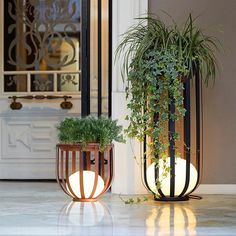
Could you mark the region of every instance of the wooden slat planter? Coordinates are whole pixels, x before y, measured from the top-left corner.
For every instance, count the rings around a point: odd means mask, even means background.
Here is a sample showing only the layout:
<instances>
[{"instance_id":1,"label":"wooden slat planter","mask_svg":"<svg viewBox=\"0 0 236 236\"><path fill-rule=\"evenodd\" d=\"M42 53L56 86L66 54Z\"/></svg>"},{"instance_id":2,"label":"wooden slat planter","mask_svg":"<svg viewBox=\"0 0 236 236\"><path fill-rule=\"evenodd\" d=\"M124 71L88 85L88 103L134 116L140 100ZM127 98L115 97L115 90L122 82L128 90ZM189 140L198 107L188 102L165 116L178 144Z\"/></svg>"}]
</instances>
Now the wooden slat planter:
<instances>
[{"instance_id":1,"label":"wooden slat planter","mask_svg":"<svg viewBox=\"0 0 236 236\"><path fill-rule=\"evenodd\" d=\"M71 144L57 144L57 162L56 164L57 180L63 191L68 195L73 198L74 201L88 202L95 201L109 189L111 185L113 176L113 144L107 146L104 152L99 152L99 143L92 143L83 148L81 144L69 145Z\"/></svg>"}]
</instances>

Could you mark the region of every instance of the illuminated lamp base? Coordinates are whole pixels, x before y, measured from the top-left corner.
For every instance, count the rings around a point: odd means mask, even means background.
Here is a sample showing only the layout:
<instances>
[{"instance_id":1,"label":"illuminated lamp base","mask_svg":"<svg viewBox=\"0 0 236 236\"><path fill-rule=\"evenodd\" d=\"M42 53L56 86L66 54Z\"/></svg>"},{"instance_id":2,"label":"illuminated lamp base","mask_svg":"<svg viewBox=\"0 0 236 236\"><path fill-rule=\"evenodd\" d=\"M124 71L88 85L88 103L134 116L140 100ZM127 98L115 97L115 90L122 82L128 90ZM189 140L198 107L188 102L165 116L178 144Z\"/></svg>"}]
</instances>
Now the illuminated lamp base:
<instances>
[{"instance_id":1,"label":"illuminated lamp base","mask_svg":"<svg viewBox=\"0 0 236 236\"><path fill-rule=\"evenodd\" d=\"M156 201L164 201L162 202L169 201L188 201L189 200L189 196L187 194L186 196L180 197L158 197L160 198L154 197L155 202Z\"/></svg>"},{"instance_id":2,"label":"illuminated lamp base","mask_svg":"<svg viewBox=\"0 0 236 236\"><path fill-rule=\"evenodd\" d=\"M188 200L188 199L187 195L193 190L196 185L197 181L197 175L198 177L197 171L194 165L190 164L190 178L189 185L184 196L180 197L179 197L184 189L185 188L186 174L186 160L176 157L175 160L175 189L174 196L170 198L170 172L168 173L166 177L161 180L161 189L162 193L166 196L161 196L159 197L161 198L157 200L170 201L181 201ZM153 193L158 194L157 187L156 189L155 168L155 163L153 163L148 167L147 172L147 182L150 189L151 189ZM162 177L163 175L164 164L162 159L160 159L159 164L159 176ZM170 156L169 158L168 156L166 165L170 167Z\"/></svg>"},{"instance_id":3,"label":"illuminated lamp base","mask_svg":"<svg viewBox=\"0 0 236 236\"><path fill-rule=\"evenodd\" d=\"M73 198L73 202L95 202L99 200L96 198L83 198L85 199L79 198Z\"/></svg>"},{"instance_id":4,"label":"illuminated lamp base","mask_svg":"<svg viewBox=\"0 0 236 236\"><path fill-rule=\"evenodd\" d=\"M78 171L70 176L69 179L70 185L72 190L74 194L73 195L69 189L69 187L67 184L67 190L73 198L73 201L80 202L93 202L97 201L97 197L103 192L104 188L104 182L101 176L98 175L98 178L95 191L93 195L91 196L95 182L95 172L91 171L83 171L83 184L84 194L84 198L82 198L80 190L80 172Z\"/></svg>"}]
</instances>

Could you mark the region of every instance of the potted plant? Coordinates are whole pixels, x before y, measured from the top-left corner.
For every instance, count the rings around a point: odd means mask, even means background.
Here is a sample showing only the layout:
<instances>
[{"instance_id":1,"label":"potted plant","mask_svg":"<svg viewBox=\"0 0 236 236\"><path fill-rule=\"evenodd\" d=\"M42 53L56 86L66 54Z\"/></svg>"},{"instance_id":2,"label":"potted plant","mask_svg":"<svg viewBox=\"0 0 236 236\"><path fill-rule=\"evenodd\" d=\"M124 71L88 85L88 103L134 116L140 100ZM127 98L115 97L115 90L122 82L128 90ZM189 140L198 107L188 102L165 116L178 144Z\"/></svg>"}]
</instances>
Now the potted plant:
<instances>
[{"instance_id":1,"label":"potted plant","mask_svg":"<svg viewBox=\"0 0 236 236\"><path fill-rule=\"evenodd\" d=\"M214 82L217 67L214 50L218 48L218 44L215 39L204 34L202 30L198 28L190 15L182 28L177 27L177 24L173 22L173 25L168 26L162 21L153 16L139 19L139 23L125 33L121 42L118 47L116 56L123 59L123 68L122 75L127 81L126 92L128 100L128 107L131 112L126 118L130 123L126 131L129 137L137 139L145 143L144 162L144 178L147 188L151 190L157 200L187 200L190 193L195 189L199 182L200 170L199 164L200 160L200 112L201 108L200 97L200 92L201 82L208 86L210 77ZM197 172L191 163L190 156L191 149L190 145L191 129L191 122L192 117L190 113L191 108L190 99L193 95L190 88L190 79L196 88L196 130L196 143ZM179 191L177 191L177 186L178 172L182 172L186 173ZM176 126L178 122L182 124L184 130L182 136L177 130ZM184 140L182 145L184 150L182 156L177 146L180 140ZM184 169L180 170L179 163L184 164ZM195 173L195 177L190 177L193 175L190 170ZM164 191L165 184L168 190Z\"/></svg>"},{"instance_id":2,"label":"potted plant","mask_svg":"<svg viewBox=\"0 0 236 236\"><path fill-rule=\"evenodd\" d=\"M118 125L116 120L114 121L108 118L102 117L97 118L90 116L83 118L67 118L62 121L57 128L58 128L58 137L60 142L57 146L57 180L64 192L70 196L76 201L96 201L98 197L99 197L108 190L111 184L113 175L113 141L124 142L122 134L122 127Z\"/></svg>"}]
</instances>

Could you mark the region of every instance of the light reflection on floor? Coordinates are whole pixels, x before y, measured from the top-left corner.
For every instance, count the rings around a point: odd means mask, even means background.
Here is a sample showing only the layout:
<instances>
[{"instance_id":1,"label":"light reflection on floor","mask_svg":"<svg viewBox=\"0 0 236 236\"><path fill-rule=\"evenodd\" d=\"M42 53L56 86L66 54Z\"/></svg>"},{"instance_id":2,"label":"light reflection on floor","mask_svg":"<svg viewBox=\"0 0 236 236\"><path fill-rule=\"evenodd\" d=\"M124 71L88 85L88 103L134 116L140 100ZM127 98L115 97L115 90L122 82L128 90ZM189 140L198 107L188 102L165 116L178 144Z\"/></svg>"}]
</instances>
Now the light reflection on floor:
<instances>
[{"instance_id":1,"label":"light reflection on floor","mask_svg":"<svg viewBox=\"0 0 236 236\"><path fill-rule=\"evenodd\" d=\"M99 201L95 202L70 202L66 204L62 209L59 215L58 220L58 235L68 235L85 235L89 228L91 232L93 228L100 227L99 231L100 235L113 235L113 223L111 215L107 206L104 202ZM105 227L105 223L110 227L107 228Z\"/></svg>"},{"instance_id":2,"label":"light reflection on floor","mask_svg":"<svg viewBox=\"0 0 236 236\"><path fill-rule=\"evenodd\" d=\"M61 235L66 236L71 235L100 236L153 236L158 235L163 236L167 235L180 236L188 235L192 236L203 235L220 235L225 236L229 235L236 236L236 195L203 196L203 200L192 200L184 202L166 203L151 200L142 204L128 205L124 204L117 195L107 194L100 201L93 203L84 203L72 202L59 188L56 183L40 183L0 182L0 234L5 236L10 235Z\"/></svg>"},{"instance_id":3,"label":"light reflection on floor","mask_svg":"<svg viewBox=\"0 0 236 236\"><path fill-rule=\"evenodd\" d=\"M147 217L146 222L147 229L146 234L149 235L157 235L157 234L161 235L165 234L170 235L188 235L195 236L196 234L196 229L197 221L195 216L191 209L188 208L183 206L179 206L178 204L166 204L162 206L154 209L152 209L152 213Z\"/></svg>"}]
</instances>

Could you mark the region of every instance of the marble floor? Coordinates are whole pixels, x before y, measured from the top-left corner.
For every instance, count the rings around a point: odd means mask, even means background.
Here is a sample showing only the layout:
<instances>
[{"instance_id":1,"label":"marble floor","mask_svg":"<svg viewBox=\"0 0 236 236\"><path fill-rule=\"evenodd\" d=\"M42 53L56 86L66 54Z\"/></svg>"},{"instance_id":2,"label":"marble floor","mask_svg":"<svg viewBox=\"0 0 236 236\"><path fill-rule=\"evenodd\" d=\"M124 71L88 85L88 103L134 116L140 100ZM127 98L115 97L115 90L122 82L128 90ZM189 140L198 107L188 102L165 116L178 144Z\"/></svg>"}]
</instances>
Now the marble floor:
<instances>
[{"instance_id":1,"label":"marble floor","mask_svg":"<svg viewBox=\"0 0 236 236\"><path fill-rule=\"evenodd\" d=\"M131 236L175 235L183 236L186 235L195 236L193 235L215 236L220 235L225 236L229 235L236 236L236 195L205 195L202 200L191 200L186 202L168 203L155 202L151 200L139 204L127 205L120 198L120 196L107 193L99 202L93 203L74 203L61 191L56 183L18 182L0 182L0 234L5 236L12 235L24 236L31 235L61 235L65 236L69 235L84 236ZM124 195L123 199L128 199Z\"/></svg>"}]
</instances>

